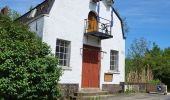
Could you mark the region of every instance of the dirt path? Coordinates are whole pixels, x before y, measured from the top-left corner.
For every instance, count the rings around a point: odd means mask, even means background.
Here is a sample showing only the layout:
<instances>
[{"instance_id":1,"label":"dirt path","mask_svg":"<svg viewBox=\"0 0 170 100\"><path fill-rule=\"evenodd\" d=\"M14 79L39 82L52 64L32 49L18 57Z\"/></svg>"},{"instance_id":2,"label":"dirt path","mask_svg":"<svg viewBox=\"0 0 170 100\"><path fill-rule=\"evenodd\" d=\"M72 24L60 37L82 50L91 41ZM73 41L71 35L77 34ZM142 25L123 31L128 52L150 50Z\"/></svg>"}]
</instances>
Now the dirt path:
<instances>
[{"instance_id":1,"label":"dirt path","mask_svg":"<svg viewBox=\"0 0 170 100\"><path fill-rule=\"evenodd\" d=\"M109 100L170 100L170 95L155 94L150 94L141 93L137 94L121 94L114 97L112 98L107 99Z\"/></svg>"}]
</instances>

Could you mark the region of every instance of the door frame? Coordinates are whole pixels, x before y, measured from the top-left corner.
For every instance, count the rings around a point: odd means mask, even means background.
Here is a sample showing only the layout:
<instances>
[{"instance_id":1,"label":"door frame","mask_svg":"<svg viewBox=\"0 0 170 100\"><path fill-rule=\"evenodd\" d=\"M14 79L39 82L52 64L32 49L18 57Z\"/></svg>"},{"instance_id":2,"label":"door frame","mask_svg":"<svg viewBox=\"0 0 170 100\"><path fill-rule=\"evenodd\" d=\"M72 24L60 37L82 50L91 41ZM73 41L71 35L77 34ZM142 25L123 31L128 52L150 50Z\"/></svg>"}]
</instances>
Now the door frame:
<instances>
[{"instance_id":1,"label":"door frame","mask_svg":"<svg viewBox=\"0 0 170 100\"><path fill-rule=\"evenodd\" d=\"M98 83L98 87L83 87L83 65L84 59L83 58L84 54L82 50L82 68L81 79L81 88L100 88L100 83L101 69L101 47L93 46L85 44L83 44L83 50L82 48L83 51L85 48L84 47L87 47L98 48L100 53L99 58L100 59L98 67L99 67L98 74L99 72L99 77L98 75L99 78ZM89 48L89 51L91 49L92 50L96 50L94 49Z\"/></svg>"}]
</instances>

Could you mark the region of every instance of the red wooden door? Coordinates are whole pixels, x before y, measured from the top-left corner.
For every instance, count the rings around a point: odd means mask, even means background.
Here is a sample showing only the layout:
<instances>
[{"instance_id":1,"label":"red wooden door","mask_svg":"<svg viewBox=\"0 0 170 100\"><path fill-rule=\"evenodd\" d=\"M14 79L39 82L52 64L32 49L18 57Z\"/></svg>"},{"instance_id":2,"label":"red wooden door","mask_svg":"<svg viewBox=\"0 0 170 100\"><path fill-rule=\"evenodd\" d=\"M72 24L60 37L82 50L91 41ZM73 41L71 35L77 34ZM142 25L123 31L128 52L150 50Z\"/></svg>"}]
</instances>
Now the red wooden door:
<instances>
[{"instance_id":1,"label":"red wooden door","mask_svg":"<svg viewBox=\"0 0 170 100\"><path fill-rule=\"evenodd\" d=\"M82 74L82 88L97 88L99 87L100 75L100 48L96 47L95 47L84 45L83 50L83 59Z\"/></svg>"}]
</instances>

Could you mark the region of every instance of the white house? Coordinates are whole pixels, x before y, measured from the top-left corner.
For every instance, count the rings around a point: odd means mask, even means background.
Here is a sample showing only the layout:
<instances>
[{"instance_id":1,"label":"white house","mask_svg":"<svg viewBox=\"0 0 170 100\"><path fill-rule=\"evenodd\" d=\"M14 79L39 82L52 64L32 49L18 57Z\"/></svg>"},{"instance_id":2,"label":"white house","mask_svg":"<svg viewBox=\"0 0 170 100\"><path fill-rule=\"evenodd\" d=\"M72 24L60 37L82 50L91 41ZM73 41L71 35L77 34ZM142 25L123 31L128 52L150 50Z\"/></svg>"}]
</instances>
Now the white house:
<instances>
[{"instance_id":1,"label":"white house","mask_svg":"<svg viewBox=\"0 0 170 100\"><path fill-rule=\"evenodd\" d=\"M17 21L24 23L29 25L31 30L37 33L42 39L42 41L48 43L51 47L53 53L58 57L60 66L64 70L60 82L61 85L64 84L66 85L77 84L77 88L80 90L86 88L97 88L102 89L104 85L115 85L125 81L125 38L122 27L122 23L121 19L113 7L113 0L46 0L38 5L30 11L20 17Z\"/></svg>"}]
</instances>

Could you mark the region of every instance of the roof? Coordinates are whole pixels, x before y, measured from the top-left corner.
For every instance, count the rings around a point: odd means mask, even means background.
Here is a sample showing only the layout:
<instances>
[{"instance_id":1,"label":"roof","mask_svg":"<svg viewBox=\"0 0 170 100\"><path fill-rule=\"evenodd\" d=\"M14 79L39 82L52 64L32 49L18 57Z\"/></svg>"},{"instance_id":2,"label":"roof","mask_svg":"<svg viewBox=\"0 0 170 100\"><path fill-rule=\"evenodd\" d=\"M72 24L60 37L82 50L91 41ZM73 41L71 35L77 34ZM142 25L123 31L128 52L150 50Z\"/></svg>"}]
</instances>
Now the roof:
<instances>
[{"instance_id":1,"label":"roof","mask_svg":"<svg viewBox=\"0 0 170 100\"><path fill-rule=\"evenodd\" d=\"M26 23L32 20L37 17L45 14L49 14L50 11L53 5L55 0L45 0L45 1L39 4L31 10L23 15L17 19L15 20L21 23Z\"/></svg>"}]
</instances>

